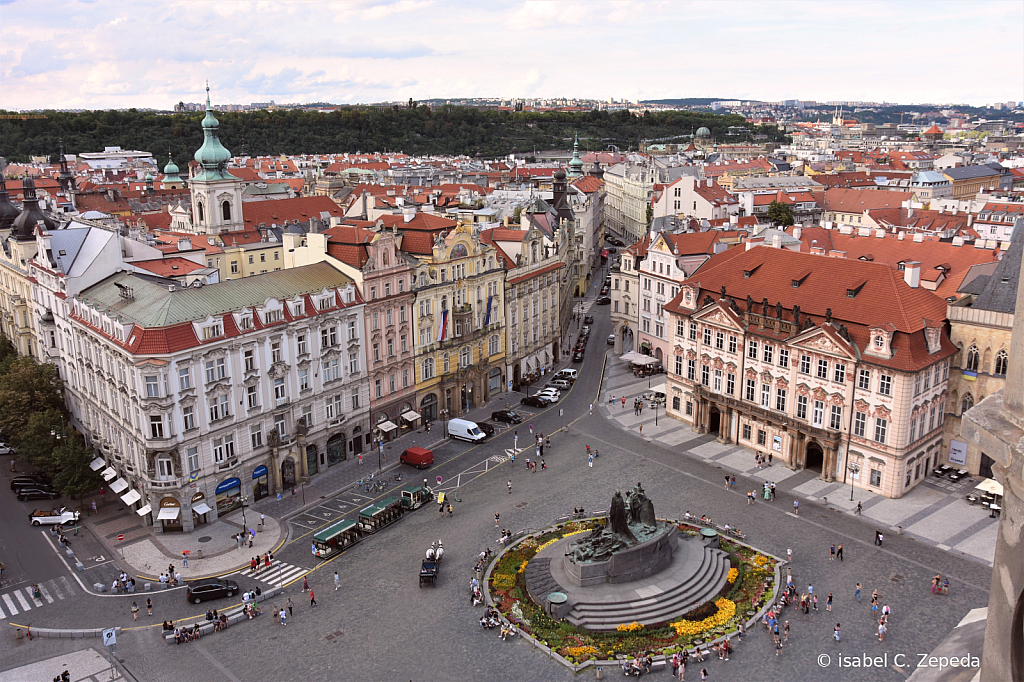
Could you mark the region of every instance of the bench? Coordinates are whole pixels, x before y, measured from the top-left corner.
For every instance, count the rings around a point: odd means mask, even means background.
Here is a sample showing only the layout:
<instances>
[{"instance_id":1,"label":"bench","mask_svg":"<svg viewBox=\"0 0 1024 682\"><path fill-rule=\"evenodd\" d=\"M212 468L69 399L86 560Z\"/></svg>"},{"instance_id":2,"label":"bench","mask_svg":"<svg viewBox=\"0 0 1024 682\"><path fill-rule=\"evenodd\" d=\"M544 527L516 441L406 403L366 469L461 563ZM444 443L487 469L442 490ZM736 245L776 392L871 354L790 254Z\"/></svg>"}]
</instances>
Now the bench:
<instances>
[{"instance_id":1,"label":"bench","mask_svg":"<svg viewBox=\"0 0 1024 682\"><path fill-rule=\"evenodd\" d=\"M667 661L665 655L660 654L652 657L651 671L652 673L663 669L667 667Z\"/></svg>"}]
</instances>

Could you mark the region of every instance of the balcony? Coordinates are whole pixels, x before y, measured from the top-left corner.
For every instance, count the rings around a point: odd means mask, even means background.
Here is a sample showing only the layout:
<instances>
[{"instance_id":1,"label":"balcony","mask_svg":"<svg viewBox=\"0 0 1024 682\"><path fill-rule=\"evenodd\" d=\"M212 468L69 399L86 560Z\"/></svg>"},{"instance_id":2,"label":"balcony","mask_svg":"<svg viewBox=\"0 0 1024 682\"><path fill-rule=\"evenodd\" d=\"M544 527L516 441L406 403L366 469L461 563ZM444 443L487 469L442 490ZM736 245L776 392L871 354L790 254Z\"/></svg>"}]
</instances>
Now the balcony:
<instances>
[{"instance_id":1,"label":"balcony","mask_svg":"<svg viewBox=\"0 0 1024 682\"><path fill-rule=\"evenodd\" d=\"M452 309L454 314L459 315L467 315L472 313L472 304L468 303L459 305L455 305Z\"/></svg>"}]
</instances>

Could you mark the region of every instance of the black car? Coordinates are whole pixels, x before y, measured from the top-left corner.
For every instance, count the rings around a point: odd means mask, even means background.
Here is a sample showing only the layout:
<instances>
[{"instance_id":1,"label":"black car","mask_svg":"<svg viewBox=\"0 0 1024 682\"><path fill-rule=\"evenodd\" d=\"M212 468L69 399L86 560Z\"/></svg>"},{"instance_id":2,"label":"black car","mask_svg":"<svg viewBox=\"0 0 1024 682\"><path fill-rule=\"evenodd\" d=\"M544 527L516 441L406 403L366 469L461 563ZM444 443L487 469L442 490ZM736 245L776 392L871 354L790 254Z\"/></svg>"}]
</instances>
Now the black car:
<instances>
[{"instance_id":1,"label":"black car","mask_svg":"<svg viewBox=\"0 0 1024 682\"><path fill-rule=\"evenodd\" d=\"M35 500L42 499L56 499L61 495L47 486L46 488L38 487L23 487L18 489L16 496L19 501Z\"/></svg>"},{"instance_id":2,"label":"black car","mask_svg":"<svg viewBox=\"0 0 1024 682\"><path fill-rule=\"evenodd\" d=\"M526 406L533 407L542 408L547 406L547 402L540 398L535 396L527 396L522 398L520 402L521 404Z\"/></svg>"},{"instance_id":3,"label":"black car","mask_svg":"<svg viewBox=\"0 0 1024 682\"><path fill-rule=\"evenodd\" d=\"M623 246L624 242L618 238L609 236L610 237L606 237L605 242L612 245L617 246Z\"/></svg>"},{"instance_id":4,"label":"black car","mask_svg":"<svg viewBox=\"0 0 1024 682\"><path fill-rule=\"evenodd\" d=\"M572 361L575 362L583 362L585 354L583 350L578 350L573 354Z\"/></svg>"},{"instance_id":5,"label":"black car","mask_svg":"<svg viewBox=\"0 0 1024 682\"><path fill-rule=\"evenodd\" d=\"M614 254L617 253L617 248L612 247L608 247L607 250L610 254Z\"/></svg>"},{"instance_id":6,"label":"black car","mask_svg":"<svg viewBox=\"0 0 1024 682\"><path fill-rule=\"evenodd\" d=\"M494 435L495 431L495 427L493 425L486 422L475 422L477 426L485 435L489 437Z\"/></svg>"},{"instance_id":7,"label":"black car","mask_svg":"<svg viewBox=\"0 0 1024 682\"><path fill-rule=\"evenodd\" d=\"M500 410L492 413L491 418L492 420L509 424L518 424L523 422L523 418L515 412L511 410Z\"/></svg>"},{"instance_id":8,"label":"black car","mask_svg":"<svg viewBox=\"0 0 1024 682\"><path fill-rule=\"evenodd\" d=\"M594 317L591 315L586 315L584 319L584 323L586 324L590 324L594 323Z\"/></svg>"},{"instance_id":9,"label":"black car","mask_svg":"<svg viewBox=\"0 0 1024 682\"><path fill-rule=\"evenodd\" d=\"M23 475L14 477L11 481L11 490L16 492L19 488L30 487L42 487L46 488L50 486L50 481L44 477L40 476Z\"/></svg>"},{"instance_id":10,"label":"black car","mask_svg":"<svg viewBox=\"0 0 1024 682\"><path fill-rule=\"evenodd\" d=\"M595 303L598 305L610 305L611 302L611 298L607 296L602 296L597 299Z\"/></svg>"},{"instance_id":11,"label":"black car","mask_svg":"<svg viewBox=\"0 0 1024 682\"><path fill-rule=\"evenodd\" d=\"M190 582L187 587L186 595L187 601L198 604L206 600L224 597L230 597L239 592L238 584L231 580L212 578Z\"/></svg>"}]
</instances>

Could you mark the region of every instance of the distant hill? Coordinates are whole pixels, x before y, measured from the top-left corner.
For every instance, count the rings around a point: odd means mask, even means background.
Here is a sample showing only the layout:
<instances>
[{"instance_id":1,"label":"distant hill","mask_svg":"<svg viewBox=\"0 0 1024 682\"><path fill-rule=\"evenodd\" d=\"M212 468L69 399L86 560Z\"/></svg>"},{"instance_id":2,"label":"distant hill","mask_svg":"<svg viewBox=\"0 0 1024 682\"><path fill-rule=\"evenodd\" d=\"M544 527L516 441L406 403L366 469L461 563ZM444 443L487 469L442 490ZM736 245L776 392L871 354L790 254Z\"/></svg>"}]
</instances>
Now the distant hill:
<instances>
[{"instance_id":1,"label":"distant hill","mask_svg":"<svg viewBox=\"0 0 1024 682\"><path fill-rule=\"evenodd\" d=\"M706 106L716 101L724 101L730 98L713 97L715 98L679 98L669 99L647 100L641 100L646 103L670 105L673 106Z\"/></svg>"}]
</instances>

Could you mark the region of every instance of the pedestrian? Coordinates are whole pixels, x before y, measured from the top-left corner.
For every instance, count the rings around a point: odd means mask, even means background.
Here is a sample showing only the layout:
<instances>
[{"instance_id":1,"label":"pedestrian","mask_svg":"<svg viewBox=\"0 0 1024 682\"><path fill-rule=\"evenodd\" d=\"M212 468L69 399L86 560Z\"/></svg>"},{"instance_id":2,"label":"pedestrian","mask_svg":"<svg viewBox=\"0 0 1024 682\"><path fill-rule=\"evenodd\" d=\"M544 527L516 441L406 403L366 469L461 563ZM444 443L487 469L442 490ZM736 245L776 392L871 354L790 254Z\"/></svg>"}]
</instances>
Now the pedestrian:
<instances>
[{"instance_id":1,"label":"pedestrian","mask_svg":"<svg viewBox=\"0 0 1024 682\"><path fill-rule=\"evenodd\" d=\"M725 478L725 487L728 491L730 483L730 479L729 475L726 475Z\"/></svg>"},{"instance_id":2,"label":"pedestrian","mask_svg":"<svg viewBox=\"0 0 1024 682\"><path fill-rule=\"evenodd\" d=\"M287 625L287 618L285 610L281 609L279 613L280 625ZM288 607L289 611L288 616L291 612L291 607L290 602Z\"/></svg>"},{"instance_id":3,"label":"pedestrian","mask_svg":"<svg viewBox=\"0 0 1024 682\"><path fill-rule=\"evenodd\" d=\"M139 609L138 604L134 601L133 600L131 607L131 611L133 616L133 620L137 620L137 616Z\"/></svg>"},{"instance_id":4,"label":"pedestrian","mask_svg":"<svg viewBox=\"0 0 1024 682\"><path fill-rule=\"evenodd\" d=\"M841 628L840 623L837 622L834 628L834 638L837 642L841 642Z\"/></svg>"},{"instance_id":5,"label":"pedestrian","mask_svg":"<svg viewBox=\"0 0 1024 682\"><path fill-rule=\"evenodd\" d=\"M546 464L544 460L542 458L541 463L541 468L542 470L546 470Z\"/></svg>"},{"instance_id":6,"label":"pedestrian","mask_svg":"<svg viewBox=\"0 0 1024 682\"><path fill-rule=\"evenodd\" d=\"M855 511L855 515L861 515L862 513L862 505L860 501L858 501L857 506Z\"/></svg>"},{"instance_id":7,"label":"pedestrian","mask_svg":"<svg viewBox=\"0 0 1024 682\"><path fill-rule=\"evenodd\" d=\"M588 465L591 469L593 467L593 463L594 459L593 454L590 454L588 460Z\"/></svg>"},{"instance_id":8,"label":"pedestrian","mask_svg":"<svg viewBox=\"0 0 1024 682\"><path fill-rule=\"evenodd\" d=\"M339 574L336 570L334 573L334 579L335 591L339 590L340 584L340 578Z\"/></svg>"},{"instance_id":9,"label":"pedestrian","mask_svg":"<svg viewBox=\"0 0 1024 682\"><path fill-rule=\"evenodd\" d=\"M363 457L361 453L357 455L357 462L360 467L363 463Z\"/></svg>"},{"instance_id":10,"label":"pedestrian","mask_svg":"<svg viewBox=\"0 0 1024 682\"><path fill-rule=\"evenodd\" d=\"M843 545L841 542L838 546L836 553L837 557L842 563L843 559Z\"/></svg>"},{"instance_id":11,"label":"pedestrian","mask_svg":"<svg viewBox=\"0 0 1024 682\"><path fill-rule=\"evenodd\" d=\"M495 513L495 527L499 527L500 513Z\"/></svg>"},{"instance_id":12,"label":"pedestrian","mask_svg":"<svg viewBox=\"0 0 1024 682\"><path fill-rule=\"evenodd\" d=\"M310 591L310 606L311 608L316 606L316 602L314 592L311 588Z\"/></svg>"},{"instance_id":13,"label":"pedestrian","mask_svg":"<svg viewBox=\"0 0 1024 682\"><path fill-rule=\"evenodd\" d=\"M529 428L531 436L532 436L534 431L532 423L529 426Z\"/></svg>"},{"instance_id":14,"label":"pedestrian","mask_svg":"<svg viewBox=\"0 0 1024 682\"><path fill-rule=\"evenodd\" d=\"M624 409L625 407L626 399L624 395L621 399L622 408Z\"/></svg>"},{"instance_id":15,"label":"pedestrian","mask_svg":"<svg viewBox=\"0 0 1024 682\"><path fill-rule=\"evenodd\" d=\"M587 444L586 447L587 454L590 455L591 453L591 448L589 444Z\"/></svg>"},{"instance_id":16,"label":"pedestrian","mask_svg":"<svg viewBox=\"0 0 1024 682\"><path fill-rule=\"evenodd\" d=\"M507 483L508 491L509 494L513 493L512 492L512 482L510 478Z\"/></svg>"},{"instance_id":17,"label":"pedestrian","mask_svg":"<svg viewBox=\"0 0 1024 682\"><path fill-rule=\"evenodd\" d=\"M736 483L736 479L734 475L730 476L730 487L731 489L735 489Z\"/></svg>"},{"instance_id":18,"label":"pedestrian","mask_svg":"<svg viewBox=\"0 0 1024 682\"><path fill-rule=\"evenodd\" d=\"M816 595L813 595L813 608L816 612L818 609L818 595L814 594Z\"/></svg>"},{"instance_id":19,"label":"pedestrian","mask_svg":"<svg viewBox=\"0 0 1024 682\"><path fill-rule=\"evenodd\" d=\"M293 613L293 604L291 598L289 597L287 601L288 614L290 617Z\"/></svg>"},{"instance_id":20,"label":"pedestrian","mask_svg":"<svg viewBox=\"0 0 1024 682\"><path fill-rule=\"evenodd\" d=\"M799 500L794 499L793 504L794 514L799 517Z\"/></svg>"},{"instance_id":21,"label":"pedestrian","mask_svg":"<svg viewBox=\"0 0 1024 682\"><path fill-rule=\"evenodd\" d=\"M590 403L589 406L589 413L592 417L593 411L593 403Z\"/></svg>"},{"instance_id":22,"label":"pedestrian","mask_svg":"<svg viewBox=\"0 0 1024 682\"><path fill-rule=\"evenodd\" d=\"M784 622L784 641L788 643L788 639L790 632L790 624L788 620Z\"/></svg>"},{"instance_id":23,"label":"pedestrian","mask_svg":"<svg viewBox=\"0 0 1024 682\"><path fill-rule=\"evenodd\" d=\"M832 608L833 598L833 594L834 593L830 592L829 593L826 600L826 611L827 611L831 612Z\"/></svg>"},{"instance_id":24,"label":"pedestrian","mask_svg":"<svg viewBox=\"0 0 1024 682\"><path fill-rule=\"evenodd\" d=\"M883 546L884 537L883 533L879 532L877 537L878 545L879 547Z\"/></svg>"},{"instance_id":25,"label":"pedestrian","mask_svg":"<svg viewBox=\"0 0 1024 682\"><path fill-rule=\"evenodd\" d=\"M642 422L639 426L639 433L642 437L643 426Z\"/></svg>"},{"instance_id":26,"label":"pedestrian","mask_svg":"<svg viewBox=\"0 0 1024 682\"><path fill-rule=\"evenodd\" d=\"M95 500L92 500L91 505L92 512L93 514L97 513L97 505Z\"/></svg>"},{"instance_id":27,"label":"pedestrian","mask_svg":"<svg viewBox=\"0 0 1024 682\"><path fill-rule=\"evenodd\" d=\"M563 409L561 408L559 408L559 416L560 418L563 417Z\"/></svg>"},{"instance_id":28,"label":"pedestrian","mask_svg":"<svg viewBox=\"0 0 1024 682\"><path fill-rule=\"evenodd\" d=\"M855 594L855 598L857 599L858 603L861 603L861 596L862 586L860 582L859 581L856 585Z\"/></svg>"},{"instance_id":29,"label":"pedestrian","mask_svg":"<svg viewBox=\"0 0 1024 682\"><path fill-rule=\"evenodd\" d=\"M304 577L303 580L303 584L302 591L303 593L311 589L309 585L306 577Z\"/></svg>"},{"instance_id":30,"label":"pedestrian","mask_svg":"<svg viewBox=\"0 0 1024 682\"><path fill-rule=\"evenodd\" d=\"M836 547L835 543L833 543L830 548L830 555L829 560L830 562L835 560L836 554Z\"/></svg>"},{"instance_id":31,"label":"pedestrian","mask_svg":"<svg viewBox=\"0 0 1024 682\"><path fill-rule=\"evenodd\" d=\"M181 554L182 557L183 567L187 568L188 566L188 552L183 550Z\"/></svg>"},{"instance_id":32,"label":"pedestrian","mask_svg":"<svg viewBox=\"0 0 1024 682\"><path fill-rule=\"evenodd\" d=\"M147 609L149 617L153 615L153 605L151 599L152 598L147 598L146 603L146 604Z\"/></svg>"},{"instance_id":33,"label":"pedestrian","mask_svg":"<svg viewBox=\"0 0 1024 682\"><path fill-rule=\"evenodd\" d=\"M880 544L879 539L880 533L882 532L878 529L876 529L874 533L874 545L877 546Z\"/></svg>"},{"instance_id":34,"label":"pedestrian","mask_svg":"<svg viewBox=\"0 0 1024 682\"><path fill-rule=\"evenodd\" d=\"M788 563L792 563L793 553L791 547L787 547L787 561Z\"/></svg>"},{"instance_id":35,"label":"pedestrian","mask_svg":"<svg viewBox=\"0 0 1024 682\"><path fill-rule=\"evenodd\" d=\"M891 610L887 603L882 608L882 616L886 623L888 622L888 619L891 614Z\"/></svg>"},{"instance_id":36,"label":"pedestrian","mask_svg":"<svg viewBox=\"0 0 1024 682\"><path fill-rule=\"evenodd\" d=\"M768 465L769 467L772 466L773 454L774 453L770 452L768 454Z\"/></svg>"},{"instance_id":37,"label":"pedestrian","mask_svg":"<svg viewBox=\"0 0 1024 682\"><path fill-rule=\"evenodd\" d=\"M884 641L884 637L887 629L886 623L880 619L878 625L878 632L879 642Z\"/></svg>"},{"instance_id":38,"label":"pedestrian","mask_svg":"<svg viewBox=\"0 0 1024 682\"><path fill-rule=\"evenodd\" d=\"M296 497L297 489L294 485L291 492L292 499Z\"/></svg>"},{"instance_id":39,"label":"pedestrian","mask_svg":"<svg viewBox=\"0 0 1024 682\"><path fill-rule=\"evenodd\" d=\"M449 503L447 507L448 515L448 517L453 517L453 508L451 504Z\"/></svg>"},{"instance_id":40,"label":"pedestrian","mask_svg":"<svg viewBox=\"0 0 1024 682\"><path fill-rule=\"evenodd\" d=\"M260 516L260 526L263 527L264 527L265 523L265 517L263 513L261 513Z\"/></svg>"}]
</instances>

